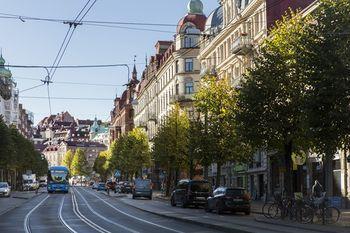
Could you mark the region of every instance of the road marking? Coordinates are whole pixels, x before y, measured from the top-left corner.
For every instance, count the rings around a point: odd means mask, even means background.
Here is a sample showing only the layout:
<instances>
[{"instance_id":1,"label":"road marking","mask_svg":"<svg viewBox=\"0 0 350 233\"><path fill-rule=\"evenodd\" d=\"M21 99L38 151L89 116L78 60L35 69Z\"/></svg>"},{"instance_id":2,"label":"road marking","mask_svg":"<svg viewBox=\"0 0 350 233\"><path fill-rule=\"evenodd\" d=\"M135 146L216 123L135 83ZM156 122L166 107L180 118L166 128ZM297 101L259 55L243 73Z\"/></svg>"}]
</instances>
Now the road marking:
<instances>
[{"instance_id":1,"label":"road marking","mask_svg":"<svg viewBox=\"0 0 350 233\"><path fill-rule=\"evenodd\" d=\"M78 194L83 200L84 202L87 206L90 211L102 219L112 224L124 229L124 230L134 233L139 233L139 232L129 228L125 226L112 221L110 219L106 218L95 211L93 209L88 203L86 199L83 196L78 190L79 189L75 189L75 190Z\"/></svg>"},{"instance_id":2,"label":"road marking","mask_svg":"<svg viewBox=\"0 0 350 233\"><path fill-rule=\"evenodd\" d=\"M131 218L133 218L140 221L157 227L170 231L180 233L185 233L181 231L180 231L170 228L154 223L137 217L127 213L119 209L107 202L106 201L90 191L83 189L81 189L93 195L118 212L127 216Z\"/></svg>"},{"instance_id":3,"label":"road marking","mask_svg":"<svg viewBox=\"0 0 350 233\"><path fill-rule=\"evenodd\" d=\"M72 196L73 210L76 215L84 222L91 227L97 231L101 233L112 233L107 230L96 224L90 220L80 212L78 204L73 190L72 192Z\"/></svg>"},{"instance_id":4,"label":"road marking","mask_svg":"<svg viewBox=\"0 0 350 233\"><path fill-rule=\"evenodd\" d=\"M62 224L68 228L71 232L76 233L77 233L76 231L69 226L63 218L62 215L62 211L64 203L65 198L65 194L62 199L61 204L59 208L59 218Z\"/></svg>"},{"instance_id":5,"label":"road marking","mask_svg":"<svg viewBox=\"0 0 350 233\"><path fill-rule=\"evenodd\" d=\"M31 214L41 205L42 205L43 202L47 200L50 196L48 195L29 212L27 214L25 217L24 222L24 227L25 233L30 233L32 232L29 224L29 219Z\"/></svg>"}]
</instances>

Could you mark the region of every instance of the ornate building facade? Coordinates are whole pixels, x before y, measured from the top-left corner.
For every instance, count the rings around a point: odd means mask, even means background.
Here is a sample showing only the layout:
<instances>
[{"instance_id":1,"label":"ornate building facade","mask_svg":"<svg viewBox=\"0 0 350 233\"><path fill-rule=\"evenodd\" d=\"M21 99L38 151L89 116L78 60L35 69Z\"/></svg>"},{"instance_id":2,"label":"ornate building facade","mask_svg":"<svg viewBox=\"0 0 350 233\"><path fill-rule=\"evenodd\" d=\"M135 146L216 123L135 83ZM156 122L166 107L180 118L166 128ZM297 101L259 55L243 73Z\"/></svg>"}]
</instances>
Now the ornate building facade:
<instances>
[{"instance_id":1,"label":"ornate building facade","mask_svg":"<svg viewBox=\"0 0 350 233\"><path fill-rule=\"evenodd\" d=\"M254 58L258 54L261 43L268 35L271 28L275 23L279 19L288 11L288 8L295 9L303 9L311 4L314 0L220 0L218 8L213 11L207 18L204 34L201 41L201 49L198 57L201 64L201 76L208 74L216 75L220 78L225 78L229 80L233 86L238 87L243 75L247 69L252 67ZM269 167L270 163L266 152L259 151L254 154L252 163L246 165L227 163L222 167L222 171L221 184L231 186L243 186L247 188L254 198L261 199L270 194L276 189L282 187L282 182L279 175L272 180ZM212 182L215 182L216 172L216 165L212 164L210 171Z\"/></svg>"},{"instance_id":2,"label":"ornate building facade","mask_svg":"<svg viewBox=\"0 0 350 233\"><path fill-rule=\"evenodd\" d=\"M196 91L199 80L200 64L197 58L199 51L199 45L200 33L204 31L206 18L203 12L203 3L199 0L191 0L188 5L188 13L178 23L177 29L174 41L158 41L155 46L156 50L156 54L152 56L149 63L143 73L141 80L137 87L137 100L135 106L135 125L144 128L147 132L148 136L151 141L157 132L158 128L172 109L172 105L176 102L180 104L181 108L188 112L190 116L193 111L193 95Z\"/></svg>"},{"instance_id":3,"label":"ornate building facade","mask_svg":"<svg viewBox=\"0 0 350 233\"><path fill-rule=\"evenodd\" d=\"M19 93L17 87L16 89L16 84L13 79L11 71L9 69L5 68L5 61L1 53L0 58L0 114L3 118L5 122L8 126L12 124L17 126L18 122L19 97Z\"/></svg>"}]
</instances>

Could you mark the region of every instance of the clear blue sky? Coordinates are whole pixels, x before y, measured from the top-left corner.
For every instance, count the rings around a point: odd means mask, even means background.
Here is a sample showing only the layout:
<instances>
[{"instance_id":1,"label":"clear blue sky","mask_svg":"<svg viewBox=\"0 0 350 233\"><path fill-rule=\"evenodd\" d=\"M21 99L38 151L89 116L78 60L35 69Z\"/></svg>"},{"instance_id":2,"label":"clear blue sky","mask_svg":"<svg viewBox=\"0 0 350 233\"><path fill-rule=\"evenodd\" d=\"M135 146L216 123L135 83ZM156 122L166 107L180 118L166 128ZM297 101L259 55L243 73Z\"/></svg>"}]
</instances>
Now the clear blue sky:
<instances>
[{"instance_id":1,"label":"clear blue sky","mask_svg":"<svg viewBox=\"0 0 350 233\"><path fill-rule=\"evenodd\" d=\"M74 35L63 59L60 65L87 65L92 64L133 63L133 56L137 54L137 63L144 63L146 53L149 57L155 53L154 46L157 40L168 40L173 38L173 33L167 33L140 31L112 28L95 27L86 25L78 28ZM68 29L67 25L56 23L0 19L0 44L5 60L11 65L51 65L57 53L64 36ZM83 20L115 21L177 24L178 20L186 14L188 0L99 0ZM73 19L88 0L10 0L0 0L1 6L0 13L6 13L37 17ZM100 83L105 84L121 85L127 83L127 73L125 68L58 70L53 81L68 82ZM95 114L99 119L107 120L113 105L113 101L59 100L52 100L52 112L56 113L67 110L75 116L81 119L94 118ZM118 86L98 87L92 86L57 84L53 83L51 87L51 96L56 97L108 98L112 99L123 91L124 87ZM39 69L37 70L10 68L20 91L40 84L40 81L24 79L29 78L40 79L45 77L46 72ZM36 123L49 113L48 101L43 99L30 99L20 98L20 102L24 104L25 108L34 113ZM46 96L46 87L41 87L21 94L24 96ZM218 4L216 0L202 0L205 7L205 13L209 14ZM159 30L175 31L175 27L152 27ZM144 64L137 64L139 76L144 68Z\"/></svg>"}]
</instances>

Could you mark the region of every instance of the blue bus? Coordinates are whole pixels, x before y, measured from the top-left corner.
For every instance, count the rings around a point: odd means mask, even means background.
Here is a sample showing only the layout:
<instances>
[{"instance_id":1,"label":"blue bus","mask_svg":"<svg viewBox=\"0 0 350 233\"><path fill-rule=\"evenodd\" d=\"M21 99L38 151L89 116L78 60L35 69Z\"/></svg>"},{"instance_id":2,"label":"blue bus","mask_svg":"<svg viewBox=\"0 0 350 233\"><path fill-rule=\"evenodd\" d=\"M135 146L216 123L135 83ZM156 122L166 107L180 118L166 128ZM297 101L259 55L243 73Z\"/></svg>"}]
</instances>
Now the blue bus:
<instances>
[{"instance_id":1,"label":"blue bus","mask_svg":"<svg viewBox=\"0 0 350 233\"><path fill-rule=\"evenodd\" d=\"M61 192L68 193L69 189L69 171L67 167L61 166L54 166L49 168L47 178L47 189L48 193L59 192Z\"/></svg>"}]
</instances>

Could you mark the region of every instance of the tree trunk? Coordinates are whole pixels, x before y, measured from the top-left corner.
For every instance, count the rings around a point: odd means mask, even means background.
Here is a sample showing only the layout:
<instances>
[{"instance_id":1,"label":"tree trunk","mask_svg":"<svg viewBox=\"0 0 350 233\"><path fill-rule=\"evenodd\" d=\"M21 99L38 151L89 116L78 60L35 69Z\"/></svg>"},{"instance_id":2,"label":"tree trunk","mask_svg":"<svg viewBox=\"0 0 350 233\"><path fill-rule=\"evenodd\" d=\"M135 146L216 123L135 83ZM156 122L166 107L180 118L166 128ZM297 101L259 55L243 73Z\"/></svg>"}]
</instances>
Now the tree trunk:
<instances>
[{"instance_id":1,"label":"tree trunk","mask_svg":"<svg viewBox=\"0 0 350 233\"><path fill-rule=\"evenodd\" d=\"M171 189L170 191L171 186L172 174L172 169L168 169L167 175L166 186L166 196L170 196L170 193Z\"/></svg>"},{"instance_id":2,"label":"tree trunk","mask_svg":"<svg viewBox=\"0 0 350 233\"><path fill-rule=\"evenodd\" d=\"M221 180L221 168L222 164L221 163L217 163L217 171L216 178L216 182L215 186L216 188L220 186Z\"/></svg>"},{"instance_id":3,"label":"tree trunk","mask_svg":"<svg viewBox=\"0 0 350 233\"><path fill-rule=\"evenodd\" d=\"M292 156L292 141L289 142L289 143L285 145L285 151L284 155L285 163L285 168L286 170L284 178L284 190L288 196L292 197L293 191L293 182L291 173L292 173L291 167L292 165L291 154Z\"/></svg>"},{"instance_id":4,"label":"tree trunk","mask_svg":"<svg viewBox=\"0 0 350 233\"><path fill-rule=\"evenodd\" d=\"M328 152L325 156L323 163L324 163L323 170L324 168L324 188L328 197L334 196L333 195L333 154L329 153Z\"/></svg>"},{"instance_id":5,"label":"tree trunk","mask_svg":"<svg viewBox=\"0 0 350 233\"><path fill-rule=\"evenodd\" d=\"M204 169L204 174L203 175L205 180L208 180L209 178L209 166L205 165L203 171Z\"/></svg>"}]
</instances>

